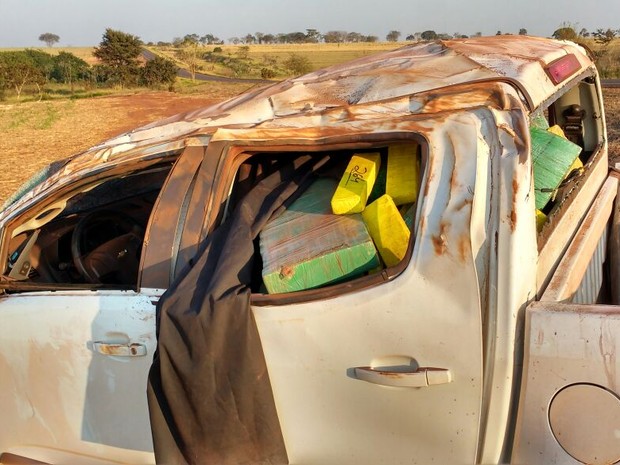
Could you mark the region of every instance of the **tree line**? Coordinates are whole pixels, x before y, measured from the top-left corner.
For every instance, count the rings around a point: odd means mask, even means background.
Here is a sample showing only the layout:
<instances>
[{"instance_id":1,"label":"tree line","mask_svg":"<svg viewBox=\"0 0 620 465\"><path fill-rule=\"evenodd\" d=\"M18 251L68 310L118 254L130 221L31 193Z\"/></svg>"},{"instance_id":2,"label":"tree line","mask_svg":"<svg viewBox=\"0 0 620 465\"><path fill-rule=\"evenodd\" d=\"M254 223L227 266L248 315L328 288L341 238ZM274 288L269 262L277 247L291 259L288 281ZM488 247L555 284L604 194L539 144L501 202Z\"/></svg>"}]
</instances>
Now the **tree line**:
<instances>
[{"instance_id":1,"label":"tree line","mask_svg":"<svg viewBox=\"0 0 620 465\"><path fill-rule=\"evenodd\" d=\"M8 91L13 91L19 100L25 88L31 89L42 97L47 85L53 83L68 85L72 94L76 83L89 87L122 87L145 86L150 87L173 86L179 68L172 62L160 57L144 62L141 58L143 43L139 37L112 29L106 29L101 42L92 53L100 62L92 66L73 54L64 51L54 55L38 50L30 50L0 52L0 99L5 98ZM201 61L221 64L231 69L235 75L247 75L250 65L246 55L250 44L282 44L321 43L376 42L378 37L364 35L356 32L332 31L322 33L315 29L307 29L303 32L268 34L258 32L241 37L228 39L234 44L243 44L235 56L222 54L219 46L225 42L212 34L188 34L169 43L160 42L156 45L173 45L177 50L176 56L193 75L199 70ZM599 45L593 52L603 77L613 77L620 74L619 58L609 45L620 35L620 30L601 29L591 32L563 22L552 34L553 38L585 43L585 39L592 40ZM448 34L428 30L407 35L405 41L426 41L440 39L465 38L469 36L458 33ZM294 55L281 64L290 74L302 74L310 70L310 64L306 58ZM270 80L280 74L273 63L260 69L260 75ZM51 47L61 39L58 35L48 32L40 35L39 39ZM402 36L401 31L393 30L386 35L386 41L397 42ZM205 52L201 45L216 45L212 52ZM521 28L517 34L526 35L528 30ZM479 31L472 36L482 36ZM497 35L506 34L497 30Z\"/></svg>"},{"instance_id":2,"label":"tree line","mask_svg":"<svg viewBox=\"0 0 620 465\"><path fill-rule=\"evenodd\" d=\"M12 51L0 52L0 99L5 99L7 91L13 91L19 101L25 88L33 89L42 98L47 84L54 83L68 85L72 94L77 83L89 87L124 87L143 86L152 87L171 86L175 81L178 68L174 63L161 57L157 57L144 63L140 59L143 43L137 36L107 28L101 42L94 50L93 55L100 60L98 64L91 66L87 62L71 53L61 51L56 56L39 50L28 49L21 51ZM50 37L48 33L40 35L40 39L51 45L57 41L58 36Z\"/></svg>"},{"instance_id":3,"label":"tree line","mask_svg":"<svg viewBox=\"0 0 620 465\"><path fill-rule=\"evenodd\" d=\"M240 37L229 37L228 42L235 45L272 44L332 43L357 43L362 42L371 43L379 41L379 37L375 35L366 35L355 31L333 30L323 33L313 28L308 28L303 32L299 31L284 33L265 33L261 32L249 33ZM598 28L595 32L590 32L584 28L579 29L576 25L565 22L553 32L552 37L565 40L577 40L581 38L594 38L598 43L606 44L620 35L620 30ZM170 42L161 41L154 43L149 41L148 45L181 47L188 44L215 45L222 45L226 42L210 32L203 35L193 33L180 37L176 37ZM405 36L405 41L469 38L467 34L438 32L431 30L411 33ZM60 37L56 34L45 32L38 37L50 48L59 41ZM400 30L391 30L385 35L385 40L389 42L397 42L403 35ZM518 35L528 35L527 28L519 28ZM511 33L498 30L496 35L510 35ZM471 37L482 37L482 32L474 32Z\"/></svg>"},{"instance_id":4,"label":"tree line","mask_svg":"<svg viewBox=\"0 0 620 465\"><path fill-rule=\"evenodd\" d=\"M325 33L321 33L316 29L306 29L305 32L298 31L286 33L277 33L277 34L257 32L253 33L249 33L241 37L229 37L227 42L235 45L272 44L281 44L324 43L367 42L377 42L379 37L372 35L365 35L357 32L337 31L329 31ZM180 37L176 37L170 42L160 41L155 44L150 45L167 46L180 46L189 42L204 45L223 45L225 41L210 33L202 35L194 33Z\"/></svg>"},{"instance_id":5,"label":"tree line","mask_svg":"<svg viewBox=\"0 0 620 465\"><path fill-rule=\"evenodd\" d=\"M306 29L306 32L294 32L273 34L260 32L250 33L240 37L235 36L227 39L228 44L240 45L307 44L320 43L372 43L377 42L381 39L375 35L368 35L353 31L333 30L322 33L315 29ZM161 41L155 43L151 42L147 45L180 47L191 43L203 45L222 45L226 42L213 34L200 35L193 32L182 37L175 37L171 42ZM464 38L469 36L458 33L453 34L437 33L431 30L406 35L406 40L410 41L417 40L426 40ZM389 42L397 42L403 34L399 31L393 30L386 33L385 40Z\"/></svg>"},{"instance_id":6,"label":"tree line","mask_svg":"<svg viewBox=\"0 0 620 465\"><path fill-rule=\"evenodd\" d=\"M599 28L591 33L584 28L579 28L569 23L564 23L553 32L552 37L561 40L569 40L586 46L592 54L600 75L603 78L617 78L620 74L620 50L609 45L620 36L620 30ZM595 48L589 47L592 41L596 44Z\"/></svg>"},{"instance_id":7,"label":"tree line","mask_svg":"<svg viewBox=\"0 0 620 465\"><path fill-rule=\"evenodd\" d=\"M261 32L249 33L243 36L234 36L227 39L228 43L236 45L288 44L323 43L372 43L377 42L381 39L375 35L368 35L353 31L339 30L333 30L322 33L316 29L306 29L305 32L298 31L285 33L265 33ZM226 41L210 33L202 35L193 33L180 37L175 37L171 42L161 41L155 43L151 42L147 45L168 46L179 47L191 43L202 45L223 45ZM408 41L465 38L470 36L457 32L450 34L430 30L424 31L407 34L404 38ZM384 40L390 42L398 42L403 35L400 30L391 30L385 35ZM522 35L528 34L526 28L521 28L518 33ZM482 36L482 32L476 32L471 36Z\"/></svg>"},{"instance_id":8,"label":"tree line","mask_svg":"<svg viewBox=\"0 0 620 465\"><path fill-rule=\"evenodd\" d=\"M616 30L608 28L606 29L600 28L593 32L589 32L586 28L581 28L578 33L576 26L568 24L564 24L553 32L552 37L561 40L569 40L579 42L580 39L591 38L598 44L604 46L608 45L620 35L620 29Z\"/></svg>"}]
</instances>

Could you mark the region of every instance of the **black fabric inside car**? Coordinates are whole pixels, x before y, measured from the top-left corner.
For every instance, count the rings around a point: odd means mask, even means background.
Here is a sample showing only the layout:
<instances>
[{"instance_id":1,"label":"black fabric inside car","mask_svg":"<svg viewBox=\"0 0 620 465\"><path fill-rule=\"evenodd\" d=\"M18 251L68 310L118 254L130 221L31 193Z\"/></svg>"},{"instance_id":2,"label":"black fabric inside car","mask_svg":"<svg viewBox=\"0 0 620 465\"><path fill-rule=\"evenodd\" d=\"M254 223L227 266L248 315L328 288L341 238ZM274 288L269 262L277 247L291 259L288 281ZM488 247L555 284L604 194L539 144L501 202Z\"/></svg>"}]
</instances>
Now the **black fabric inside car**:
<instances>
[{"instance_id":1,"label":"black fabric inside car","mask_svg":"<svg viewBox=\"0 0 620 465\"><path fill-rule=\"evenodd\" d=\"M226 464L250 463L283 464L288 462L259 335L250 307L253 262L255 253L253 241L274 212L289 202L313 180L313 175L330 157L301 156L290 162L275 164L273 173L262 180L238 203L231 216L208 236L195 257L161 298L157 307L157 328L158 346L149 375L148 395L150 415L157 463Z\"/></svg>"}]
</instances>

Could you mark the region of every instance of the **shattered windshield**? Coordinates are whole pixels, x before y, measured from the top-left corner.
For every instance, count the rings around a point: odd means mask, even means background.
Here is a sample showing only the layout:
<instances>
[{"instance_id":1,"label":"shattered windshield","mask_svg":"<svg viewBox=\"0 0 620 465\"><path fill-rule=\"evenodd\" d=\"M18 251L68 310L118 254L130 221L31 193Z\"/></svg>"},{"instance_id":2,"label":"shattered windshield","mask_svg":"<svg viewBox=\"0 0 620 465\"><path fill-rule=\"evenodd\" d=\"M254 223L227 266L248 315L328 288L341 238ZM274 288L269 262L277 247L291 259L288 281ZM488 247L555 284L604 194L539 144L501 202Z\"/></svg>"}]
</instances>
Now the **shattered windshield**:
<instances>
[{"instance_id":1,"label":"shattered windshield","mask_svg":"<svg viewBox=\"0 0 620 465\"><path fill-rule=\"evenodd\" d=\"M46 180L61 169L70 160L68 159L55 161L44 167L25 182L4 202L0 208L0 211L2 211L23 197L28 192Z\"/></svg>"}]
</instances>

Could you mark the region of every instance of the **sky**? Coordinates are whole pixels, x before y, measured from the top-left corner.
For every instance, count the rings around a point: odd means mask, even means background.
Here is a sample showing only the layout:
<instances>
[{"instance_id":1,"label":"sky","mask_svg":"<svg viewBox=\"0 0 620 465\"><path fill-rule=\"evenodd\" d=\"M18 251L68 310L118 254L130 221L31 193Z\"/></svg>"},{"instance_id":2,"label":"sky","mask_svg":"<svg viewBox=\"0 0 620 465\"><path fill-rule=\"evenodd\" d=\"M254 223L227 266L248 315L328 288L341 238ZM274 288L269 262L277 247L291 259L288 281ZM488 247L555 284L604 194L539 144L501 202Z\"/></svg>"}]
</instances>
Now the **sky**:
<instances>
[{"instance_id":1,"label":"sky","mask_svg":"<svg viewBox=\"0 0 620 465\"><path fill-rule=\"evenodd\" d=\"M57 34L61 38L56 46L98 46L107 27L139 36L144 42L171 41L175 38L194 33L201 36L210 33L226 41L230 38L258 32L275 34L316 29L323 33L332 30L341 30L376 36L382 41L390 30L402 32L401 40L410 34L427 30L449 33L493 35L498 31L516 33L523 27L532 35L549 36L558 28L566 24L574 26L577 30L620 29L620 0L350 0L0 0L0 47L44 47L37 37L46 32Z\"/></svg>"}]
</instances>

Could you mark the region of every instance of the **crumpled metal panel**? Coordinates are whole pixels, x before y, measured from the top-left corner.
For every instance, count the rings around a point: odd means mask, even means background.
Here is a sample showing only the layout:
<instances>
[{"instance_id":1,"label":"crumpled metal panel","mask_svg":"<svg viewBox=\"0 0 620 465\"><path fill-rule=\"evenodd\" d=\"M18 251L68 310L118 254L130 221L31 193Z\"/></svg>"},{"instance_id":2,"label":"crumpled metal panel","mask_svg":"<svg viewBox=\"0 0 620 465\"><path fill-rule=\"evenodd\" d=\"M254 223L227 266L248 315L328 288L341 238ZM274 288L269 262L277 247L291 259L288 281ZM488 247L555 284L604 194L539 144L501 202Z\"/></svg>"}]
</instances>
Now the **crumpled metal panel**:
<instances>
[{"instance_id":1,"label":"crumpled metal panel","mask_svg":"<svg viewBox=\"0 0 620 465\"><path fill-rule=\"evenodd\" d=\"M533 104L537 105L556 90L544 71L544 65L568 53L575 54L584 68L592 65L582 48L570 43L523 36L499 36L435 42L403 47L393 51L369 56L251 91L219 104L159 121L106 141L74 157L64 168L19 201L9 210L14 210L59 181L72 176L82 176L87 172L112 161L122 164L154 153L150 146L162 152L183 148L186 136L210 135L218 128L248 128L256 126L293 127L331 127L355 118L393 118L397 116L455 110L469 106L466 94L472 90L460 86L480 80L500 81L513 80L524 90ZM477 88L477 93L486 93L488 99L497 98L496 87L487 84ZM444 98L442 106L437 106L435 99L461 92L463 99L452 98L452 108Z\"/></svg>"},{"instance_id":2,"label":"crumpled metal panel","mask_svg":"<svg viewBox=\"0 0 620 465\"><path fill-rule=\"evenodd\" d=\"M483 368L480 297L475 253L485 244L490 247L488 236L481 239L477 224L472 227L472 219L484 214L486 199L478 201L475 196L487 190L478 185L478 162L499 156L500 147L488 145L484 138L492 136L493 116L491 111L482 108L474 111L458 111L443 115L440 122L422 115L390 120L381 130L421 133L427 142L429 155L420 189L424 193L418 205L416 239L410 265L395 279L374 287L338 295L330 299L287 305L253 307L290 463L310 464L409 463L414 458L419 463L475 463L480 418ZM454 382L427 388L402 389L372 387L343 373L357 366L384 366L410 363L414 360L391 362L402 354L412 355L419 365L447 369L454 375ZM236 141L240 139L269 138L283 129L238 131L222 129L212 137ZM364 120L345 123L352 135L364 134L374 126ZM319 129L307 128L317 134ZM400 337L404 327L407 335Z\"/></svg>"}]
</instances>

